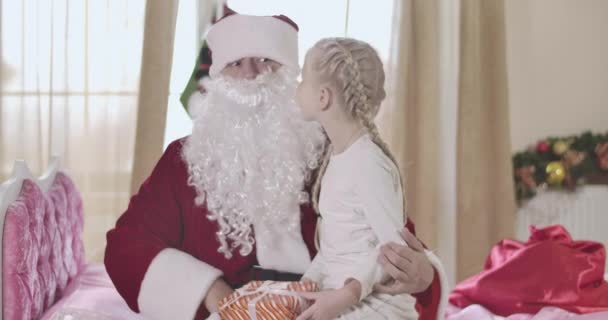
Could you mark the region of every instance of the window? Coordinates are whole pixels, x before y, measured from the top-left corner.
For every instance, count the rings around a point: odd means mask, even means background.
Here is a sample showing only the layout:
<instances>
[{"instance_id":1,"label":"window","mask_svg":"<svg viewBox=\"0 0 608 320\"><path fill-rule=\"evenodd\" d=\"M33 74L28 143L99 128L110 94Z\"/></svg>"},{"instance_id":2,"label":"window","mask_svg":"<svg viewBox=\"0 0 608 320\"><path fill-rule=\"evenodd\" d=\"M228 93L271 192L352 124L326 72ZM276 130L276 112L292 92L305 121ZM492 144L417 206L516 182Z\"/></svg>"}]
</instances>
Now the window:
<instances>
[{"instance_id":1,"label":"window","mask_svg":"<svg viewBox=\"0 0 608 320\"><path fill-rule=\"evenodd\" d=\"M126 207L130 193L129 187L133 157L145 8L146 0L0 0L2 8L1 22L2 38L2 83L0 115L0 181L10 174L15 159L24 159L34 174L42 174L51 155L61 155L62 166L74 181L82 196L86 216L84 240L88 259L98 260L102 258L106 231L114 224L116 216Z\"/></svg>"}]
</instances>

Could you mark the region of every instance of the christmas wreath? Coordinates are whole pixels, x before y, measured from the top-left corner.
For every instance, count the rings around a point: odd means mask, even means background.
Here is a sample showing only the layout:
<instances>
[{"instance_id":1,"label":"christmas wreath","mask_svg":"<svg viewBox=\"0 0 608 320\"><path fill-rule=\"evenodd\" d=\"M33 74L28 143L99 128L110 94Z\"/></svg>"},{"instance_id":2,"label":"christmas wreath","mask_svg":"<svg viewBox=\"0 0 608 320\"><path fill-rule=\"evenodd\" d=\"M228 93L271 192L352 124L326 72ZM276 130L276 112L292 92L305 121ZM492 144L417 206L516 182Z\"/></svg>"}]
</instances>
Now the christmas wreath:
<instances>
[{"instance_id":1,"label":"christmas wreath","mask_svg":"<svg viewBox=\"0 0 608 320\"><path fill-rule=\"evenodd\" d=\"M586 132L581 135L560 138L552 137L540 141L523 152L516 153L513 157L514 177L517 198L518 202L534 197L538 191L548 189L574 190L578 185L593 184L608 184L608 132L604 134L594 134L590 132Z\"/></svg>"}]
</instances>

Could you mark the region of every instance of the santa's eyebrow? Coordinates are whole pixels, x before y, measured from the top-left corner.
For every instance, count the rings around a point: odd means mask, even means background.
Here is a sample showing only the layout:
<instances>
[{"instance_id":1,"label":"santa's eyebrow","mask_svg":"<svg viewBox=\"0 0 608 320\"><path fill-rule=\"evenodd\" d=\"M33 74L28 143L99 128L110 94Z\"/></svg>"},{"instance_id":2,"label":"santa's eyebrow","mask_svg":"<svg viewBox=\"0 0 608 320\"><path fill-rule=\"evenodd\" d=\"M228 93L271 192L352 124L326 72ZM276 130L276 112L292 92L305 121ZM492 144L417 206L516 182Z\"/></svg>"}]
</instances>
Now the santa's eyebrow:
<instances>
[{"instance_id":1,"label":"santa's eyebrow","mask_svg":"<svg viewBox=\"0 0 608 320\"><path fill-rule=\"evenodd\" d=\"M231 64L235 63L240 62L244 59L246 58L241 58L236 60L235 60L228 63L229 64Z\"/></svg>"}]
</instances>

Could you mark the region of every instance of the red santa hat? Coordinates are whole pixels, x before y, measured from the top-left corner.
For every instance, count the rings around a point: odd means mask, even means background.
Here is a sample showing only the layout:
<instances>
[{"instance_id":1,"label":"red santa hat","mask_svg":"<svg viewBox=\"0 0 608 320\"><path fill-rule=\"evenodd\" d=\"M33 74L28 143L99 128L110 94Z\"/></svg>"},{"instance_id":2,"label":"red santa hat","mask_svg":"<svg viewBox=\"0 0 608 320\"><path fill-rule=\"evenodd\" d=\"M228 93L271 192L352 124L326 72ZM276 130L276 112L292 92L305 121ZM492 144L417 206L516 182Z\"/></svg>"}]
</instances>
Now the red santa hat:
<instances>
[{"instance_id":1,"label":"red santa hat","mask_svg":"<svg viewBox=\"0 0 608 320\"><path fill-rule=\"evenodd\" d=\"M212 56L212 62L209 73L212 78L218 75L227 64L245 57L262 57L271 59L280 63L285 66L295 69L299 68L298 59L298 25L286 16L258 16L246 15L230 12L214 24L210 29L207 35L207 40Z\"/></svg>"}]
</instances>

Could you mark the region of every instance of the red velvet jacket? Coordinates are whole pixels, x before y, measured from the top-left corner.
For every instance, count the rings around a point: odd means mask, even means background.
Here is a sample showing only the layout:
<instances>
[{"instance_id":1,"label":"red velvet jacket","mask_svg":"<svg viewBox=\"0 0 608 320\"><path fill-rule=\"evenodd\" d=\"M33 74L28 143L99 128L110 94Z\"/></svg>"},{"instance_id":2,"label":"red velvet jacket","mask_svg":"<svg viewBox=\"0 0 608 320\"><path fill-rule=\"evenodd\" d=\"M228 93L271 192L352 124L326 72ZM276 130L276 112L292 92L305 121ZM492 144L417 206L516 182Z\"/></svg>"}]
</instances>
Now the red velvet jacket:
<instances>
[{"instance_id":1,"label":"red velvet jacket","mask_svg":"<svg viewBox=\"0 0 608 320\"><path fill-rule=\"evenodd\" d=\"M174 248L186 253L222 271L224 280L232 286L240 286L246 281L251 267L257 264L255 251L246 257L235 254L229 261L216 251L219 245L215 235L217 224L207 219L207 211L205 207L195 205L194 199L196 195L195 189L187 184L188 173L186 165L181 156L182 146L185 139L179 139L170 145L157 164L150 176L142 185L139 191L131 198L128 208L118 220L115 227L107 233L107 245L105 255L105 264L108 272L118 291L134 311L139 312L138 298L142 282L150 264L157 254L165 248ZM436 319L435 310L439 300L439 284L436 275L433 284L425 292L415 295L418 300L417 307L421 315L420 319ZM312 258L316 253L313 240L316 221L316 215L310 206L302 206L302 233ZM205 319L207 312L201 302L196 319ZM407 227L414 233L413 224L408 220Z\"/></svg>"}]
</instances>

